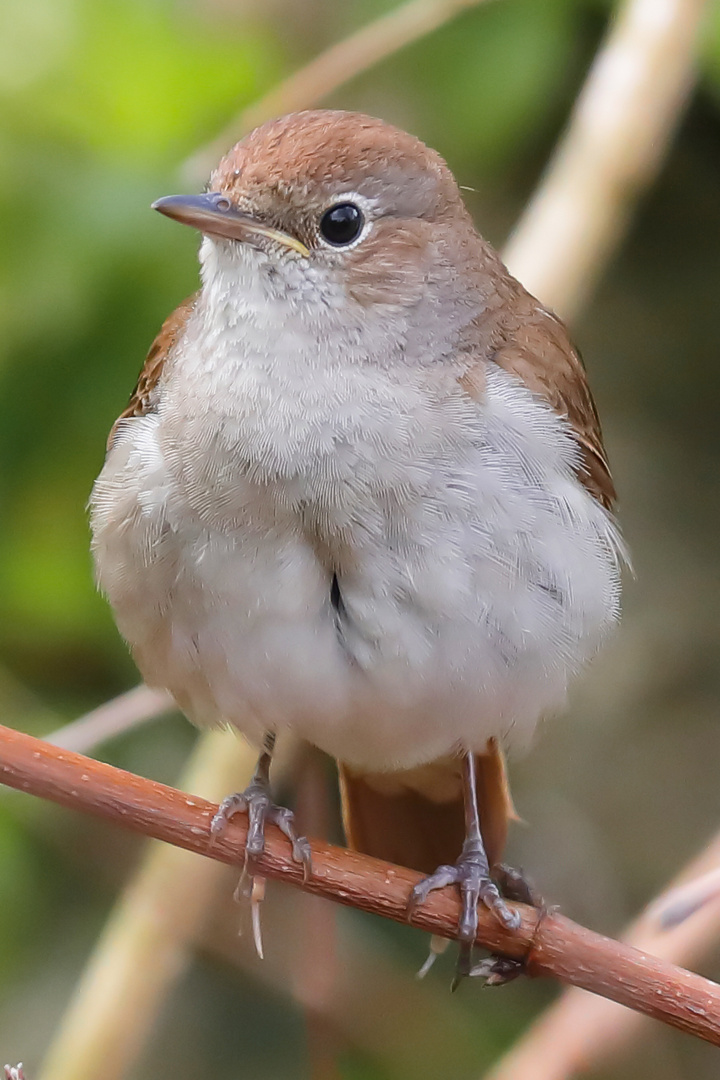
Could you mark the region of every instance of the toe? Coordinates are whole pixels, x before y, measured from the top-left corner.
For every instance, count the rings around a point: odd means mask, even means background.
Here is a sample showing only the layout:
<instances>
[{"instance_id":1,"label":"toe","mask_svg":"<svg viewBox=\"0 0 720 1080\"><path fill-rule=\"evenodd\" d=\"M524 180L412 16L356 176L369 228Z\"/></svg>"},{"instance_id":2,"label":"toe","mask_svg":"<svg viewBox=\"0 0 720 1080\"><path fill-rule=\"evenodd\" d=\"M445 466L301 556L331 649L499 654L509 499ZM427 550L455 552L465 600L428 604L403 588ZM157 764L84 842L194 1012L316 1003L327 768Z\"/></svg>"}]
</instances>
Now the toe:
<instances>
[{"instance_id":1,"label":"toe","mask_svg":"<svg viewBox=\"0 0 720 1080\"><path fill-rule=\"evenodd\" d=\"M415 907L424 902L431 892L457 882L458 876L456 866L442 865L432 874L422 879L413 888L408 903L408 913L411 914Z\"/></svg>"},{"instance_id":2,"label":"toe","mask_svg":"<svg viewBox=\"0 0 720 1080\"><path fill-rule=\"evenodd\" d=\"M232 817L237 813L244 812L247 808L247 801L243 793L236 793L225 798L220 805L212 819L210 828L213 835L218 836L224 831Z\"/></svg>"},{"instance_id":3,"label":"toe","mask_svg":"<svg viewBox=\"0 0 720 1080\"><path fill-rule=\"evenodd\" d=\"M478 924L478 914L477 907L479 896L477 887L472 882L465 880L461 884L462 911L458 925L458 937L462 942L471 943L475 940Z\"/></svg>"},{"instance_id":4,"label":"toe","mask_svg":"<svg viewBox=\"0 0 720 1080\"><path fill-rule=\"evenodd\" d=\"M487 986L498 986L514 980L524 973L524 964L520 961L498 956L490 956L482 960L471 968L468 976L484 978Z\"/></svg>"},{"instance_id":5,"label":"toe","mask_svg":"<svg viewBox=\"0 0 720 1080\"><path fill-rule=\"evenodd\" d=\"M273 806L268 815L270 819L283 833L289 840L292 846L293 858L297 863L302 863L304 872L304 881L308 880L311 873L311 850L310 845L306 837L297 835L294 824L295 818L294 813L286 808Z\"/></svg>"},{"instance_id":6,"label":"toe","mask_svg":"<svg viewBox=\"0 0 720 1080\"><path fill-rule=\"evenodd\" d=\"M507 899L541 909L545 906L543 899L535 890L533 886L522 871L503 864L496 864L493 868L493 877L497 882L503 894Z\"/></svg>"},{"instance_id":7,"label":"toe","mask_svg":"<svg viewBox=\"0 0 720 1080\"><path fill-rule=\"evenodd\" d=\"M265 843L265 823L268 809L267 803L257 798L248 801L247 807L248 813L248 829L246 841L246 858L258 856L264 851Z\"/></svg>"},{"instance_id":8,"label":"toe","mask_svg":"<svg viewBox=\"0 0 720 1080\"><path fill-rule=\"evenodd\" d=\"M481 898L483 902L492 912L499 921L508 929L514 930L519 928L521 924L521 918L518 912L512 909L508 906L500 895L496 887L493 883L489 883L481 892Z\"/></svg>"}]
</instances>

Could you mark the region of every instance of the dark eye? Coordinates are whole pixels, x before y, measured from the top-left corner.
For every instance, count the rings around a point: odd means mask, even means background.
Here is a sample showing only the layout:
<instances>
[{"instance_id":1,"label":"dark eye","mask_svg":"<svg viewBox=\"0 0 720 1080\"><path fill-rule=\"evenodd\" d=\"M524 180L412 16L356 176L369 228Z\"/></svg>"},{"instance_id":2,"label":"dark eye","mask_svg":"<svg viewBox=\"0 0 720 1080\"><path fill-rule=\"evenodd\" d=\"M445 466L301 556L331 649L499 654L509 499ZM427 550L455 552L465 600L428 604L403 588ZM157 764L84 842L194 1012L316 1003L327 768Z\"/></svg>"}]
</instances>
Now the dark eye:
<instances>
[{"instance_id":1,"label":"dark eye","mask_svg":"<svg viewBox=\"0 0 720 1080\"><path fill-rule=\"evenodd\" d=\"M349 202L338 204L327 210L323 215L320 222L320 233L326 241L334 246L344 246L354 241L361 232L364 222L364 218L361 211L355 204Z\"/></svg>"}]
</instances>

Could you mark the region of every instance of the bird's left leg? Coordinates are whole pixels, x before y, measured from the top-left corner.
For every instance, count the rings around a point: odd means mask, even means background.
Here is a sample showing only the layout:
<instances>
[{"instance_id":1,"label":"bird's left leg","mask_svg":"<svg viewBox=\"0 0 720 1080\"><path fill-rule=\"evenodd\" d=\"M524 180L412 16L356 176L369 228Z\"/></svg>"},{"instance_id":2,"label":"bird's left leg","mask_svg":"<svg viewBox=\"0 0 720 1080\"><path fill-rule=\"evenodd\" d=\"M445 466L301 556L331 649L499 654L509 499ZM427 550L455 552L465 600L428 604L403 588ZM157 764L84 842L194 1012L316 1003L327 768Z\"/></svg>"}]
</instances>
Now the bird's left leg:
<instances>
[{"instance_id":1,"label":"bird's left leg","mask_svg":"<svg viewBox=\"0 0 720 1080\"><path fill-rule=\"evenodd\" d=\"M434 873L420 881L413 889L408 906L409 915L432 891L450 884L459 884L462 901L462 910L458 926L458 936L460 947L457 970L458 978L472 972L472 949L478 926L478 903L484 903L502 924L512 930L520 927L520 915L508 907L492 877L481 833L478 806L475 755L466 752L463 762L463 774L465 821L465 839L460 857L454 865L440 866Z\"/></svg>"},{"instance_id":2,"label":"bird's left leg","mask_svg":"<svg viewBox=\"0 0 720 1080\"><path fill-rule=\"evenodd\" d=\"M212 836L220 836L235 813L248 812L248 826L243 873L238 886L238 891L250 897L255 945L259 955L263 955L260 929L259 904L263 897L265 879L253 873L253 861L264 852L265 844L265 826L268 821L277 826L291 842L294 860L303 864L304 879L308 879L311 873L311 851L308 839L296 834L293 811L274 803L271 794L269 774L275 743L275 733L267 733L264 740L263 750L259 757L253 777L245 790L225 797L211 823Z\"/></svg>"}]
</instances>

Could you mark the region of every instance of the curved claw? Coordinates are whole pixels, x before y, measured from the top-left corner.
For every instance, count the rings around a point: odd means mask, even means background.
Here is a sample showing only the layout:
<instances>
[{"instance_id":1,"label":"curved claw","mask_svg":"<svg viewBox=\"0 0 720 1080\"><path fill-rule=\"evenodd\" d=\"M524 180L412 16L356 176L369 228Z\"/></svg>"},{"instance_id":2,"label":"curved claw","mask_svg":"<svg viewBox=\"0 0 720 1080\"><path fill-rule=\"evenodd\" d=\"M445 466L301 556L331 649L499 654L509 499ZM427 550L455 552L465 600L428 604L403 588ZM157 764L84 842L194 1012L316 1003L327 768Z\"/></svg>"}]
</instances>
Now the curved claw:
<instances>
[{"instance_id":1,"label":"curved claw","mask_svg":"<svg viewBox=\"0 0 720 1080\"><path fill-rule=\"evenodd\" d=\"M260 959L264 959L260 911L261 913L261 903L264 899L265 885L265 878L259 877L252 878L252 886L250 898L251 902L251 917L253 932L253 938L257 954Z\"/></svg>"},{"instance_id":2,"label":"curved claw","mask_svg":"<svg viewBox=\"0 0 720 1080\"><path fill-rule=\"evenodd\" d=\"M499 986L511 981L523 974L525 967L523 961L499 956L488 956L472 967L468 973L471 978L480 977L486 979L485 986Z\"/></svg>"},{"instance_id":3,"label":"curved claw","mask_svg":"<svg viewBox=\"0 0 720 1080\"><path fill-rule=\"evenodd\" d=\"M521 916L518 912L508 907L497 888L493 883L488 883L490 884L481 890L479 897L485 905L507 929L514 930L518 929L521 924Z\"/></svg>"},{"instance_id":4,"label":"curved claw","mask_svg":"<svg viewBox=\"0 0 720 1080\"><path fill-rule=\"evenodd\" d=\"M306 837L297 835L294 826L294 815L289 809L273 806L269 809L268 817L283 833L289 840L292 846L293 860L303 865L303 879L305 884L309 880L312 872L312 861L310 845Z\"/></svg>"}]
</instances>

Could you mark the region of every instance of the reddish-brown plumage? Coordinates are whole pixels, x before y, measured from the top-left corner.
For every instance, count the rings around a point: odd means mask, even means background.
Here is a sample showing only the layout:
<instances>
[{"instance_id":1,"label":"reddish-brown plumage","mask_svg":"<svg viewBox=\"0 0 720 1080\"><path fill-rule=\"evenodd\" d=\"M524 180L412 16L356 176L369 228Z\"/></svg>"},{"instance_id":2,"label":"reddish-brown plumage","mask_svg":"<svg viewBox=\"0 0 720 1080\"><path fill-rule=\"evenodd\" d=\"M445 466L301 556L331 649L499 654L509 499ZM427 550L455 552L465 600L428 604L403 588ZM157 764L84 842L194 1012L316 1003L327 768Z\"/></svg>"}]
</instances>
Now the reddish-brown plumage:
<instances>
[{"instance_id":1,"label":"reddish-brown plumage","mask_svg":"<svg viewBox=\"0 0 720 1080\"><path fill-rule=\"evenodd\" d=\"M145 414L152 410L154 403L154 392L162 373L168 357L172 349L184 330L187 320L193 309L197 299L197 292L181 303L166 319L152 343L128 404L116 421L109 434L108 445L111 444L118 424L124 419Z\"/></svg>"},{"instance_id":2,"label":"reddish-brown plumage","mask_svg":"<svg viewBox=\"0 0 720 1080\"><path fill-rule=\"evenodd\" d=\"M407 773L361 774L340 765L340 776L344 826L348 843L355 850L404 865L425 873L431 873L439 865L452 862L461 850L466 830L460 757L443 759ZM485 848L491 866L501 862L507 836L509 821L516 818L509 787L504 757L495 740L490 740L486 754L476 756L479 810Z\"/></svg>"},{"instance_id":3,"label":"reddish-brown plumage","mask_svg":"<svg viewBox=\"0 0 720 1080\"><path fill-rule=\"evenodd\" d=\"M372 193L373 180L385 189L396 181L409 198L416 192L418 201L431 191L430 212L435 220L465 211L455 180L443 159L414 136L381 120L363 115L331 110L308 110L273 120L254 130L227 153L210 177L210 190L223 191L243 205L263 203L275 195L302 207L308 190L316 191L342 184L349 192L362 185L364 191Z\"/></svg>"}]
</instances>

